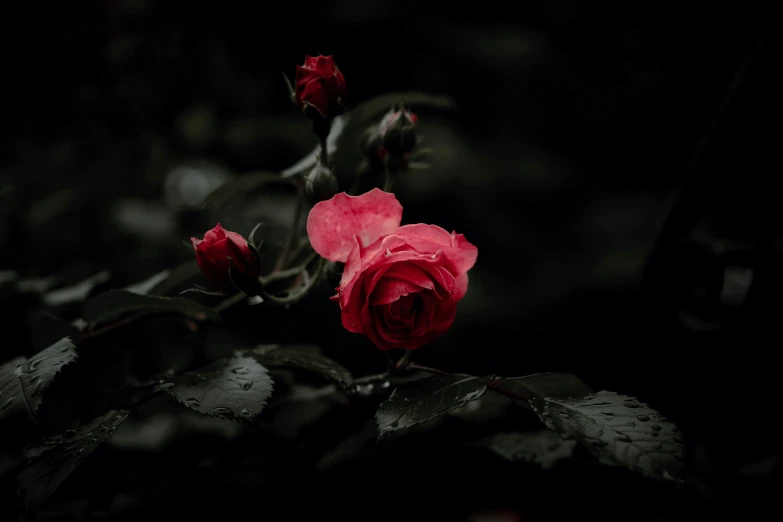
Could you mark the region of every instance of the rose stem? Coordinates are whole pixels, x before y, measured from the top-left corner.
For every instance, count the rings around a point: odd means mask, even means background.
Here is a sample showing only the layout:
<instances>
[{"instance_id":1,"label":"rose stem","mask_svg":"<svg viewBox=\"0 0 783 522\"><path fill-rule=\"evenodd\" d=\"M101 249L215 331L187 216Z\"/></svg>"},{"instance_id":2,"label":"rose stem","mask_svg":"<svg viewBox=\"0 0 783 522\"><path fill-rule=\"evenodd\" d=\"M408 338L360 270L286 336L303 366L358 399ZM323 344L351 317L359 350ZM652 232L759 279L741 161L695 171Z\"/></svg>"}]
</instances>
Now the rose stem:
<instances>
[{"instance_id":1,"label":"rose stem","mask_svg":"<svg viewBox=\"0 0 783 522\"><path fill-rule=\"evenodd\" d=\"M291 228L289 230L283 250L273 270L275 272L280 270L285 264L297 234L301 217L304 200L304 194L301 181L297 183L297 196Z\"/></svg>"}]
</instances>

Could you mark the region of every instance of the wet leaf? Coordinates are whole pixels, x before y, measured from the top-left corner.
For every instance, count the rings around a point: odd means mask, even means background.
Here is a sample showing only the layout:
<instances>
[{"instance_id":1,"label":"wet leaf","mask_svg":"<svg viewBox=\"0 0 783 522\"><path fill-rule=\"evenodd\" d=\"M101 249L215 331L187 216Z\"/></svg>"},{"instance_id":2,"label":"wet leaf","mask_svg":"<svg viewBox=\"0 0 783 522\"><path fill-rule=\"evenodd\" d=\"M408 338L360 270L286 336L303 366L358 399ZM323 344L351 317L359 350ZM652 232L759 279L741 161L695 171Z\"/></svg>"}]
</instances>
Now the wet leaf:
<instances>
[{"instance_id":1,"label":"wet leaf","mask_svg":"<svg viewBox=\"0 0 783 522\"><path fill-rule=\"evenodd\" d=\"M547 427L579 442L601 462L608 465L627 467L645 476L657 478L673 479L682 472L684 461L684 439L677 427L648 406L635 398L608 391L601 391L582 398L562 399L546 398L537 412Z\"/></svg>"},{"instance_id":2,"label":"wet leaf","mask_svg":"<svg viewBox=\"0 0 783 522\"><path fill-rule=\"evenodd\" d=\"M211 309L186 298L174 298L146 295L141 295L125 290L113 290L96 296L86 303L83 310L83 319L93 326L117 320L132 314L171 313L176 313L195 320L211 320L216 321L220 319L220 315Z\"/></svg>"},{"instance_id":3,"label":"wet leaf","mask_svg":"<svg viewBox=\"0 0 783 522\"><path fill-rule=\"evenodd\" d=\"M224 183L208 195L201 204L205 207L212 208L218 210L226 206L230 201L236 197L244 197L262 188L270 185L295 187L292 180L281 176L280 174L267 172L263 172L239 176Z\"/></svg>"},{"instance_id":4,"label":"wet leaf","mask_svg":"<svg viewBox=\"0 0 783 522\"><path fill-rule=\"evenodd\" d=\"M278 366L294 366L321 375L343 386L350 386L353 382L353 378L350 372L340 364L321 354L317 347L305 345L292 345L284 347L272 348L265 346L252 351L253 356L262 364L269 367Z\"/></svg>"},{"instance_id":5,"label":"wet leaf","mask_svg":"<svg viewBox=\"0 0 783 522\"><path fill-rule=\"evenodd\" d=\"M58 372L66 365L76 360L78 356L74 345L70 338L65 337L35 355L28 360L23 357L18 357L0 366L0 419L25 411L32 419L37 420L37 411L42 402L45 391L50 387Z\"/></svg>"},{"instance_id":6,"label":"wet leaf","mask_svg":"<svg viewBox=\"0 0 783 522\"><path fill-rule=\"evenodd\" d=\"M127 417L130 412L123 410L115 410L107 413L76 430L68 430L62 434L46 441L37 447L32 448L32 452L41 454L30 459L28 467L17 478L23 500L26 505L36 506L48 499L76 468L105 441L112 435L114 431Z\"/></svg>"},{"instance_id":7,"label":"wet leaf","mask_svg":"<svg viewBox=\"0 0 783 522\"><path fill-rule=\"evenodd\" d=\"M166 391L186 406L200 413L222 419L249 422L254 420L264 407L273 390L273 382L266 368L251 357L237 354L229 358L219 360L202 369L170 378L166 383L161 384L160 388Z\"/></svg>"},{"instance_id":8,"label":"wet leaf","mask_svg":"<svg viewBox=\"0 0 783 522\"><path fill-rule=\"evenodd\" d=\"M465 375L437 375L412 382L403 387L396 388L388 399L381 404L376 414L376 420L380 439L391 432L413 426L447 413L481 397L486 391L489 383L493 376L480 377Z\"/></svg>"},{"instance_id":9,"label":"wet leaf","mask_svg":"<svg viewBox=\"0 0 783 522\"><path fill-rule=\"evenodd\" d=\"M499 433L480 442L479 446L487 448L502 457L510 461L524 461L540 465L545 470L551 468L561 461L572 456L577 445L576 440L563 440L558 433L550 430L542 430L533 432Z\"/></svg>"},{"instance_id":10,"label":"wet leaf","mask_svg":"<svg viewBox=\"0 0 783 522\"><path fill-rule=\"evenodd\" d=\"M583 397L590 394L594 391L576 375L569 373L553 373L534 374L522 377L510 378L504 378L498 382L497 387L511 391L521 396L529 398L535 402L545 397L552 398L566 398Z\"/></svg>"}]
</instances>

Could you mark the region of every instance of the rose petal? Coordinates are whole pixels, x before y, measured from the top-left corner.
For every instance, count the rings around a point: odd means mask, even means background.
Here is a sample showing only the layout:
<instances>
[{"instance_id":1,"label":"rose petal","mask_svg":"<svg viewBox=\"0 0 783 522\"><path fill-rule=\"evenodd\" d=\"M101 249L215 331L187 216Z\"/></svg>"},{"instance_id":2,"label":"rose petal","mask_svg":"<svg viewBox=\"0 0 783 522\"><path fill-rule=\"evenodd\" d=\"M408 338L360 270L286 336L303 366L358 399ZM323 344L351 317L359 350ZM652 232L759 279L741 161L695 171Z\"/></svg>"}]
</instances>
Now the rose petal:
<instances>
[{"instance_id":1,"label":"rose petal","mask_svg":"<svg viewBox=\"0 0 783 522\"><path fill-rule=\"evenodd\" d=\"M330 75L334 74L335 66L332 54L327 56L320 56L316 57L312 67L318 71L322 75Z\"/></svg>"},{"instance_id":2,"label":"rose petal","mask_svg":"<svg viewBox=\"0 0 783 522\"><path fill-rule=\"evenodd\" d=\"M393 303L402 297L413 293L420 292L421 288L413 284L400 280L392 278L384 277L378 283L373 292L369 296L369 304L373 306Z\"/></svg>"},{"instance_id":3,"label":"rose petal","mask_svg":"<svg viewBox=\"0 0 783 522\"><path fill-rule=\"evenodd\" d=\"M204 241L208 244L222 240L226 239L226 234L221 224L222 223L217 223L215 227L211 230L206 232L204 236Z\"/></svg>"},{"instance_id":4,"label":"rose petal","mask_svg":"<svg viewBox=\"0 0 783 522\"><path fill-rule=\"evenodd\" d=\"M338 94L339 92L340 97L344 97L346 93L347 89L346 84L344 77L342 73L339 69L335 69L334 75L338 89Z\"/></svg>"},{"instance_id":5,"label":"rose petal","mask_svg":"<svg viewBox=\"0 0 783 522\"><path fill-rule=\"evenodd\" d=\"M463 273L456 277L456 284L453 299L456 300L460 300L464 297L468 290L469 278L467 273Z\"/></svg>"},{"instance_id":6,"label":"rose petal","mask_svg":"<svg viewBox=\"0 0 783 522\"><path fill-rule=\"evenodd\" d=\"M338 262L345 262L356 244L353 236L357 236L361 246L366 247L372 244L382 237L392 233L399 228L402 215L402 206L393 194L376 188L359 196L350 196L343 192L326 201L318 202L308 214L307 229L311 244L317 253L331 261Z\"/></svg>"},{"instance_id":7,"label":"rose petal","mask_svg":"<svg viewBox=\"0 0 783 522\"><path fill-rule=\"evenodd\" d=\"M409 245L421 252L441 250L452 265L454 275L458 275L467 271L474 266L478 253L477 247L468 242L462 234L450 233L437 225L413 224L400 227L394 232L395 236L404 237Z\"/></svg>"},{"instance_id":8,"label":"rose petal","mask_svg":"<svg viewBox=\"0 0 783 522\"><path fill-rule=\"evenodd\" d=\"M433 290L435 285L428 273L414 263L396 263L385 273L386 277L393 278L410 283L418 287Z\"/></svg>"}]
</instances>

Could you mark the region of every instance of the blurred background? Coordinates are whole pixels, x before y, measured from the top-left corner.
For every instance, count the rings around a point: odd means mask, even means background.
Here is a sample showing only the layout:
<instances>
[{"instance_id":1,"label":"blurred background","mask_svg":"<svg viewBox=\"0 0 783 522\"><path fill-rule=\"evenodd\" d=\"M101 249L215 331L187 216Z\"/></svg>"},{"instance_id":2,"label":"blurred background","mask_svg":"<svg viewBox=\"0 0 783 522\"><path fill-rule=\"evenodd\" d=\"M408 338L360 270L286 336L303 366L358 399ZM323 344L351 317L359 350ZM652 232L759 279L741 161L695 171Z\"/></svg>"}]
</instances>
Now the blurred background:
<instances>
[{"instance_id":1,"label":"blurred background","mask_svg":"<svg viewBox=\"0 0 783 522\"><path fill-rule=\"evenodd\" d=\"M50 4L10 2L0 7L4 95L0 134L0 271L68 286L97 275L87 292L123 287L180 265L196 266L186 242L219 222L245 235L258 220L285 225L283 196L240 202L217 214L199 205L204 196L225 181L259 171L283 171L315 147L309 123L289 103L281 72L291 75L307 54L333 54L349 85L348 109L385 92L418 90L455 99L455 111L416 110L432 168L402 173L394 188L404 207L403 223L427 222L464 234L480 250L467 293L450 334L416 354L415 361L450 371L511 376L544 371L573 371L594 387L638 396L683 426L720 505L597 467L534 472L437 444L384 454L326 475L311 472L324 450L315 446L297 460L257 461L251 469L219 468L187 482L182 463L213 458L195 442L163 465L154 455L117 457L126 474L141 482L168 477L173 493L145 504L142 512L187 516L205 509L276 520L298 516L301 509L350 519L411 518L430 508L438 520L492 520L476 511L514 507L520 520L569 517L596 510L630 519L673 520L700 514L743 513L763 500L779 475L779 430L761 420L773 416L774 371L762 362L777 344L774 327L779 240L772 119L772 52L767 44L746 72L690 180L680 188L686 168L736 76L763 33L768 14L762 4L635 5L566 0L458 7L400 0L262 4L103 0ZM224 329L208 334L217 353L241 342L313 342L357 373L380 371L384 362L367 340L344 331L326 285L293 312L261 306L231 310ZM725 294L726 272L718 259L736 244L753 246L747 259L764 267L752 285L754 301L733 301L731 313L704 299ZM14 340L4 360L31 349L42 326L31 321L27 307L3 303L3 348ZM647 263L681 188L659 264ZM182 342L177 329L156 336L159 351ZM110 502L122 503L109 481L100 483ZM313 500L309 508L287 501L289 495ZM231 449L237 456L255 446L248 441ZM673 244L686 237L699 240L683 249ZM748 294L748 278L735 293Z\"/></svg>"}]
</instances>

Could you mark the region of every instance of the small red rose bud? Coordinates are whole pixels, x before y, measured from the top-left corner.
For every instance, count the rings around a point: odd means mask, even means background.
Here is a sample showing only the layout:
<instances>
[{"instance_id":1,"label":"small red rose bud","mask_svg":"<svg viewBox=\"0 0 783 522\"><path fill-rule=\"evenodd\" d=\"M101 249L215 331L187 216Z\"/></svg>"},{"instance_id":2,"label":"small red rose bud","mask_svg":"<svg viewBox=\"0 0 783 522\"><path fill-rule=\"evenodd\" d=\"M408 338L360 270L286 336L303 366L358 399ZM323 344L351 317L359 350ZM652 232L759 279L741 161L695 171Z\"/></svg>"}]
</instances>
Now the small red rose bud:
<instances>
[{"instance_id":1,"label":"small red rose bud","mask_svg":"<svg viewBox=\"0 0 783 522\"><path fill-rule=\"evenodd\" d=\"M231 292L235 287L232 281L241 286L245 282L256 282L260 274L260 267L257 255L242 236L234 232L224 230L219 222L212 230L206 232L203 240L194 237L190 239L195 252L197 264L216 289L225 293Z\"/></svg>"},{"instance_id":2,"label":"small red rose bud","mask_svg":"<svg viewBox=\"0 0 783 522\"><path fill-rule=\"evenodd\" d=\"M393 109L383 118L379 126L379 132L383 146L390 155L400 157L412 151L417 143L416 128L418 116L404 109L397 110Z\"/></svg>"},{"instance_id":3,"label":"small red rose bud","mask_svg":"<svg viewBox=\"0 0 783 522\"><path fill-rule=\"evenodd\" d=\"M311 118L318 118L329 119L339 114L342 110L342 103L346 93L346 85L344 77L335 64L332 56L320 56L314 57L306 56L304 65L296 67L294 100L305 115Z\"/></svg>"}]
</instances>

